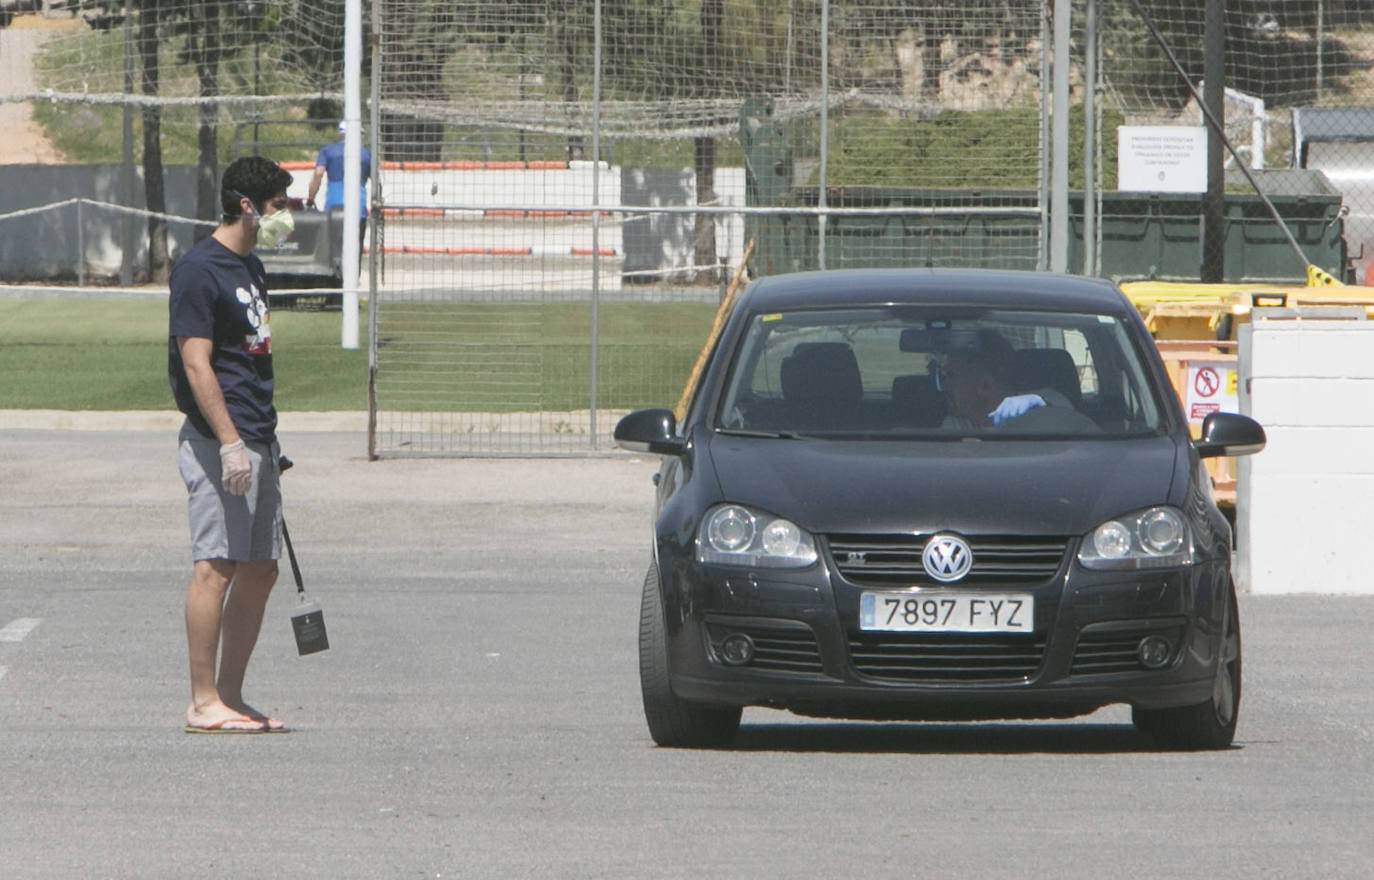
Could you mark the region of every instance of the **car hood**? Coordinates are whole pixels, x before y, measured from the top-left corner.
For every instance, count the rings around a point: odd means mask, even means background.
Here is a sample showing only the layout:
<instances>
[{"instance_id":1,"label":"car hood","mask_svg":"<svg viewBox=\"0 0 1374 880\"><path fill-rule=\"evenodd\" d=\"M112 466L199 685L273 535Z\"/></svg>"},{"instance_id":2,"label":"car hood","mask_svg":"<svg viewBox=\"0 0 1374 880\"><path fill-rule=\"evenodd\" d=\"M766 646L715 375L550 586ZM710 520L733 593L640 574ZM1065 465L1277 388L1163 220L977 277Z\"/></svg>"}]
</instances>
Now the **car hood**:
<instances>
[{"instance_id":1,"label":"car hood","mask_svg":"<svg viewBox=\"0 0 1374 880\"><path fill-rule=\"evenodd\" d=\"M1047 441L987 441L909 442L764 439L712 435L708 449L724 500L752 506L788 518L815 533L925 533L945 529L971 534L1083 534L1115 515L1167 502L1179 452L1171 437L1085 442Z\"/></svg>"}]
</instances>

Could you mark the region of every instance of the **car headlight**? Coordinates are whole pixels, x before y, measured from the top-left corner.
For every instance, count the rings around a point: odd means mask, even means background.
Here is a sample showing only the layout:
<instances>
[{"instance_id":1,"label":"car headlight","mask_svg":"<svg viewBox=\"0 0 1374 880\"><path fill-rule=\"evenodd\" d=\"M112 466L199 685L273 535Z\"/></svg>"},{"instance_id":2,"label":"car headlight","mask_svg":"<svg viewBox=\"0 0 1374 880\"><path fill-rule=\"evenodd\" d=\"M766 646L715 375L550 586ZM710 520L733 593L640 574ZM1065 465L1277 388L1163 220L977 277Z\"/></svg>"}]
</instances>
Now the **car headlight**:
<instances>
[{"instance_id":1,"label":"car headlight","mask_svg":"<svg viewBox=\"0 0 1374 880\"><path fill-rule=\"evenodd\" d=\"M738 505L726 504L711 508L704 517L697 536L697 558L699 562L730 565L779 568L802 568L814 563L817 558L814 539L809 534L790 521Z\"/></svg>"},{"instance_id":2,"label":"car headlight","mask_svg":"<svg viewBox=\"0 0 1374 880\"><path fill-rule=\"evenodd\" d=\"M1078 554L1079 563L1090 569L1112 570L1174 567L1191 563L1193 547L1191 532L1181 512L1174 508L1160 506L1139 511L1104 522L1086 536Z\"/></svg>"}]
</instances>

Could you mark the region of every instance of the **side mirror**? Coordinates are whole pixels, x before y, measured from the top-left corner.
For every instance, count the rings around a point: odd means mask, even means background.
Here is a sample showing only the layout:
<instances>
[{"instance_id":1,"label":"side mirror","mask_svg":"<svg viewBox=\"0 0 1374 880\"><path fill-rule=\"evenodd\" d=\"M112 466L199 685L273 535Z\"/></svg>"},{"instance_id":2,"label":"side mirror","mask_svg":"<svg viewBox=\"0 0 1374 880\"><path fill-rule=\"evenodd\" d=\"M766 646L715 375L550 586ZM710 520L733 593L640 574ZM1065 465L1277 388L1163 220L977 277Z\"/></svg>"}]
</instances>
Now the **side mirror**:
<instances>
[{"instance_id":1,"label":"side mirror","mask_svg":"<svg viewBox=\"0 0 1374 880\"><path fill-rule=\"evenodd\" d=\"M686 448L686 441L676 435L676 417L670 409L645 409L629 413L618 422L614 432L616 444L625 449L662 455L682 455Z\"/></svg>"},{"instance_id":2,"label":"side mirror","mask_svg":"<svg viewBox=\"0 0 1374 880\"><path fill-rule=\"evenodd\" d=\"M1253 419L1239 414L1216 412L1205 417L1202 427L1201 437L1194 441L1194 445L1201 457L1234 456L1249 455L1261 451L1267 442L1263 427Z\"/></svg>"}]
</instances>

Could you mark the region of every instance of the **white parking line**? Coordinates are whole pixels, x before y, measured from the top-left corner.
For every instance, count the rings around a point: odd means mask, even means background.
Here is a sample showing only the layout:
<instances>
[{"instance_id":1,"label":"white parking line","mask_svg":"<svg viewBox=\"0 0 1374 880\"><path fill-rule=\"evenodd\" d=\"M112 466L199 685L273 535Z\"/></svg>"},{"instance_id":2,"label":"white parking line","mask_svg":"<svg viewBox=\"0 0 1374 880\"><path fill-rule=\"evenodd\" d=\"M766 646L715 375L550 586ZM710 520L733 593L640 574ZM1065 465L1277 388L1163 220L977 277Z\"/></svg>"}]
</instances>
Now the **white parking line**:
<instances>
[{"instance_id":1,"label":"white parking line","mask_svg":"<svg viewBox=\"0 0 1374 880\"><path fill-rule=\"evenodd\" d=\"M9 668L5 666L0 666L0 679L4 678Z\"/></svg>"},{"instance_id":2,"label":"white parking line","mask_svg":"<svg viewBox=\"0 0 1374 880\"><path fill-rule=\"evenodd\" d=\"M20 642L42 622L40 618L18 618L0 629L0 642Z\"/></svg>"}]
</instances>

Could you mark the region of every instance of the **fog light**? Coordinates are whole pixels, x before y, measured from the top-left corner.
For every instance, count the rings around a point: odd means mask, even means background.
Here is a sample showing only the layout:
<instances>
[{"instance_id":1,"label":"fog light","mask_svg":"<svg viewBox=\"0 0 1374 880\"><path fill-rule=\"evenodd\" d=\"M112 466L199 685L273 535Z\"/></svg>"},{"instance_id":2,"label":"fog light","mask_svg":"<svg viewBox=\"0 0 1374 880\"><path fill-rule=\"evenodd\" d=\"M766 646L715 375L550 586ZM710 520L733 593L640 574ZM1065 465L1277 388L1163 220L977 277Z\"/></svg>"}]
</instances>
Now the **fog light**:
<instances>
[{"instance_id":1,"label":"fog light","mask_svg":"<svg viewBox=\"0 0 1374 880\"><path fill-rule=\"evenodd\" d=\"M722 641L719 649L722 660L728 665L735 666L741 666L746 665L752 661L755 651L755 646L749 636L741 633L734 633L729 635Z\"/></svg>"},{"instance_id":2,"label":"fog light","mask_svg":"<svg viewBox=\"0 0 1374 880\"><path fill-rule=\"evenodd\" d=\"M1144 667L1151 669L1158 669L1164 667L1169 662L1171 650L1168 641L1158 636L1147 636L1140 641L1137 652L1139 660Z\"/></svg>"}]
</instances>

